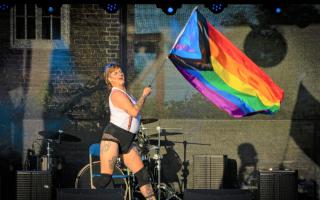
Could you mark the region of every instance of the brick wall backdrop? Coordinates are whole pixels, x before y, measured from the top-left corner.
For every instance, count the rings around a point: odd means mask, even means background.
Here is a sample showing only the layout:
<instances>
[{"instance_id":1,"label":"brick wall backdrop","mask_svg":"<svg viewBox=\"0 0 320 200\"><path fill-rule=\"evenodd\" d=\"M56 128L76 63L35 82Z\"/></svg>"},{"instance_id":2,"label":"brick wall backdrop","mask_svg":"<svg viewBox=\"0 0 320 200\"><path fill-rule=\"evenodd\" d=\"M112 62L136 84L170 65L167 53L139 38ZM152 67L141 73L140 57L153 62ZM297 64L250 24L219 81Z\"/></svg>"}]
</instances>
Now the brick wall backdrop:
<instances>
[{"instance_id":1,"label":"brick wall backdrop","mask_svg":"<svg viewBox=\"0 0 320 200\"><path fill-rule=\"evenodd\" d=\"M64 164L64 186L74 186L75 177L82 167L88 163L87 152L89 145L100 140L102 126L107 122L105 107L106 90L102 78L102 68L106 63L119 62L119 43L120 25L119 12L115 14L108 14L100 5L86 4L69 5L67 14L70 20L68 30L70 34L70 39L69 43L62 38L63 44L61 49L54 44L47 46L38 46L34 48L10 48L10 11L1 12L0 34L1 48L0 70L1 74L0 85L1 105L1 140L0 144L2 157L8 157L13 151L17 156L17 162L24 157L28 149L33 146L38 154L46 154L46 142L35 141L38 138L43 138L37 133L42 130L49 130L56 131L60 129L81 139L79 143L63 142L59 144L53 144L55 157L62 157Z\"/></svg>"}]
</instances>

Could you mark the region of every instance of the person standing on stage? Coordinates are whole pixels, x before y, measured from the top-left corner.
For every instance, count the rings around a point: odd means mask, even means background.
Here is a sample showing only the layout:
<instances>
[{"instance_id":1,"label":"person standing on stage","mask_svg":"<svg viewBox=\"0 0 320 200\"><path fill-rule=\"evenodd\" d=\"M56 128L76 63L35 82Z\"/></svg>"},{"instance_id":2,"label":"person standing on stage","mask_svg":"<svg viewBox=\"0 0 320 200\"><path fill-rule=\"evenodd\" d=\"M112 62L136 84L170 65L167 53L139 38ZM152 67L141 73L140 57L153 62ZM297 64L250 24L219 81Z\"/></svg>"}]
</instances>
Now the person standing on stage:
<instances>
[{"instance_id":1,"label":"person standing on stage","mask_svg":"<svg viewBox=\"0 0 320 200\"><path fill-rule=\"evenodd\" d=\"M144 165L140 156L135 146L132 145L135 137L139 129L141 116L140 112L146 99L151 93L151 87L146 87L144 88L141 96L138 101L127 92L125 85L125 78L120 66L116 64L109 64L104 67L104 78L109 89L111 89L109 97L110 117L110 122L104 130L100 145L101 176L94 179L94 184L96 188L106 188L113 184L112 177L115 164L119 155L123 157L124 164L134 173L143 196L148 200L152 200L156 199L153 189L150 182L150 178L147 169Z\"/></svg>"}]
</instances>

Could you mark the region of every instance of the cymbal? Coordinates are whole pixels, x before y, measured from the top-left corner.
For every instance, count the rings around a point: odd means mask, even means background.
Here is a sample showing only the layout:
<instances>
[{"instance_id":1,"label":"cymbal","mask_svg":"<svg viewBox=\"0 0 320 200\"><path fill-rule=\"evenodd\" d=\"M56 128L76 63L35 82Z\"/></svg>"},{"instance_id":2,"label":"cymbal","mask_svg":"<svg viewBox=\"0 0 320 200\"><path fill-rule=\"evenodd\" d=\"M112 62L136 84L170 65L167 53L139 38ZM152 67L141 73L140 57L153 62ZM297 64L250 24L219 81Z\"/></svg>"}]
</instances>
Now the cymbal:
<instances>
[{"instance_id":1,"label":"cymbal","mask_svg":"<svg viewBox=\"0 0 320 200\"><path fill-rule=\"evenodd\" d=\"M168 132L164 130L162 130L160 134L160 136L167 136L176 135L180 135L184 133L179 132ZM146 135L151 138L156 137L158 137L159 134L157 132L156 134Z\"/></svg>"},{"instance_id":2,"label":"cymbal","mask_svg":"<svg viewBox=\"0 0 320 200\"><path fill-rule=\"evenodd\" d=\"M174 143L170 141L166 140L160 140L160 146L174 146ZM154 139L156 140L151 140L153 139L149 140L151 146L152 145L157 146L158 144L158 140Z\"/></svg>"},{"instance_id":3,"label":"cymbal","mask_svg":"<svg viewBox=\"0 0 320 200\"><path fill-rule=\"evenodd\" d=\"M158 119L154 118L144 118L146 119L142 119L139 121L143 124L145 124L152 123L158 121Z\"/></svg>"},{"instance_id":4,"label":"cymbal","mask_svg":"<svg viewBox=\"0 0 320 200\"><path fill-rule=\"evenodd\" d=\"M62 131L58 132L60 131L39 131L39 135L43 136L45 139L58 140L60 135L60 139L61 141L76 142L80 142L81 140L81 139L75 136L65 133Z\"/></svg>"}]
</instances>

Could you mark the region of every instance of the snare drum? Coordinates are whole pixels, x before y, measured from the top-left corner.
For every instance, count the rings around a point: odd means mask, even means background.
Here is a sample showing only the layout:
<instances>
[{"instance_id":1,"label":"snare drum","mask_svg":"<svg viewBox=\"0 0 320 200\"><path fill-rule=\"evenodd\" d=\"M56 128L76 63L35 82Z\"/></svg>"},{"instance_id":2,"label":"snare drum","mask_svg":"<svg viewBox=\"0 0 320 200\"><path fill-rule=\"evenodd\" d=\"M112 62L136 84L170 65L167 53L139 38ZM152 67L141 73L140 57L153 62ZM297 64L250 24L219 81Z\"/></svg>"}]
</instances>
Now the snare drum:
<instances>
[{"instance_id":1,"label":"snare drum","mask_svg":"<svg viewBox=\"0 0 320 200\"><path fill-rule=\"evenodd\" d=\"M129 185L127 179L128 175L123 172L125 171L122 170L117 166L114 167L113 177L114 187L117 188L121 188L125 191L124 198L126 200L129 196ZM76 178L75 184L75 188L88 188L92 189L95 187L91 185L90 180L90 164L87 164L80 170ZM100 172L100 161L96 161L92 163L92 166L93 174L99 174Z\"/></svg>"}]
</instances>

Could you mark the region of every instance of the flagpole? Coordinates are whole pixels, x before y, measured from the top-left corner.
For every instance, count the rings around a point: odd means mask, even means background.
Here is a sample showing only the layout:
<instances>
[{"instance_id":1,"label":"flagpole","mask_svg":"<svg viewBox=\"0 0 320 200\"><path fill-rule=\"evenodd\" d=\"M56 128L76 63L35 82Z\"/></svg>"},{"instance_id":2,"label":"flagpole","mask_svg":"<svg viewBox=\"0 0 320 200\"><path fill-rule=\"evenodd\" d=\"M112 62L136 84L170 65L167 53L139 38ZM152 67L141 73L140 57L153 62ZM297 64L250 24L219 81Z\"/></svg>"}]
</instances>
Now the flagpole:
<instances>
[{"instance_id":1,"label":"flagpole","mask_svg":"<svg viewBox=\"0 0 320 200\"><path fill-rule=\"evenodd\" d=\"M152 87L152 85L157 77L157 76L160 72L162 69L165 62L167 61L168 57L166 57L163 61L162 63L157 70L154 76L154 77L148 85L150 87Z\"/></svg>"}]
</instances>

